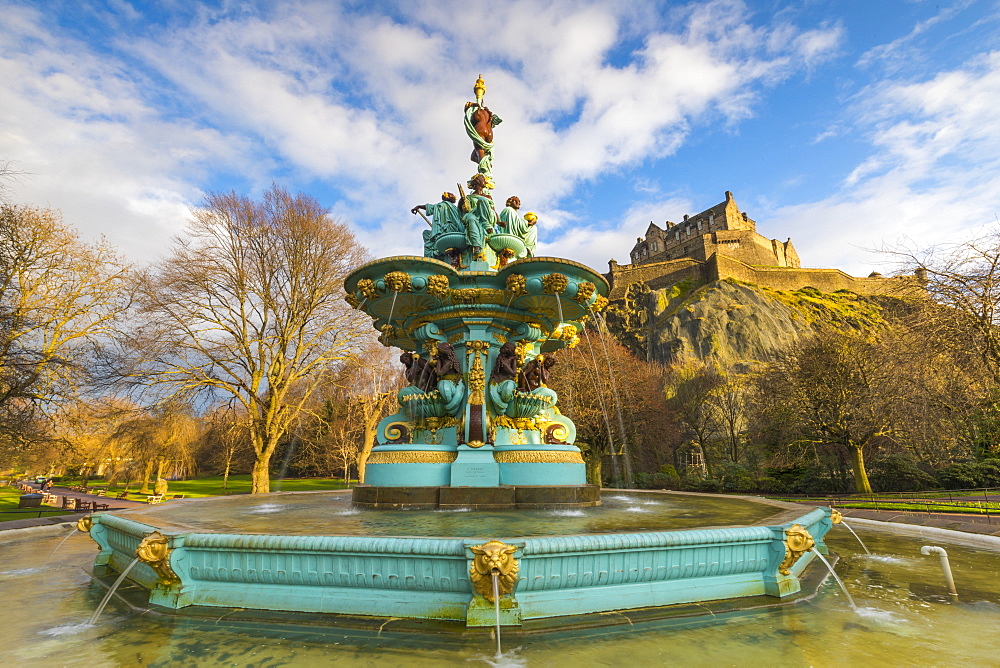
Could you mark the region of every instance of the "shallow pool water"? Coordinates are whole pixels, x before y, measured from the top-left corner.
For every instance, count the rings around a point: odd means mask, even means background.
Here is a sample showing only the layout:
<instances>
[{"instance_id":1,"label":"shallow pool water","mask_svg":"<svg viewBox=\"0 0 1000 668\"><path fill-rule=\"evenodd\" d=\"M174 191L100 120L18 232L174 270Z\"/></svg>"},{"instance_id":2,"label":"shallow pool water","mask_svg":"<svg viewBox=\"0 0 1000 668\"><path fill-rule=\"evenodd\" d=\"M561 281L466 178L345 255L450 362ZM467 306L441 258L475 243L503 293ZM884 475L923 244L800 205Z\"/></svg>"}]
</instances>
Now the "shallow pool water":
<instances>
[{"instance_id":1,"label":"shallow pool water","mask_svg":"<svg viewBox=\"0 0 1000 668\"><path fill-rule=\"evenodd\" d=\"M207 532L294 535L357 535L380 536L455 537L497 536L520 537L642 531L658 531L752 524L782 512L782 508L737 498L672 494L614 493L602 495L602 506L579 509L485 511L465 508L449 510L372 510L353 508L349 493L286 493L270 495L265 500L249 495L171 503L121 512L115 514L156 526L172 525L199 532Z\"/></svg>"},{"instance_id":2,"label":"shallow pool water","mask_svg":"<svg viewBox=\"0 0 1000 668\"><path fill-rule=\"evenodd\" d=\"M10 605L0 657L10 662L66 666L311 666L323 665L368 666L405 665L452 666L458 663L539 666L611 666L673 663L686 666L909 666L998 665L994 630L1000 615L1000 554L934 539L905 537L863 527L854 527L874 554L868 558L845 528L835 526L826 541L841 557L836 567L860 608L853 612L837 586L829 580L814 599L787 606L726 614L629 624L622 614L601 615L615 626L529 634L503 629L504 655L497 660L490 628L440 634L392 631L393 622L366 632L340 626L334 617L317 616L311 624L265 619L245 620L223 610L198 617L147 612L126 602L141 600L140 591L114 598L96 626L83 624L104 595L107 582L94 582L88 573L97 547L84 533L72 536L46 565L39 564L64 536L54 535L0 544L0 597ZM953 603L944 588L938 558L918 554L923 544L936 544L947 548L961 598Z\"/></svg>"}]
</instances>

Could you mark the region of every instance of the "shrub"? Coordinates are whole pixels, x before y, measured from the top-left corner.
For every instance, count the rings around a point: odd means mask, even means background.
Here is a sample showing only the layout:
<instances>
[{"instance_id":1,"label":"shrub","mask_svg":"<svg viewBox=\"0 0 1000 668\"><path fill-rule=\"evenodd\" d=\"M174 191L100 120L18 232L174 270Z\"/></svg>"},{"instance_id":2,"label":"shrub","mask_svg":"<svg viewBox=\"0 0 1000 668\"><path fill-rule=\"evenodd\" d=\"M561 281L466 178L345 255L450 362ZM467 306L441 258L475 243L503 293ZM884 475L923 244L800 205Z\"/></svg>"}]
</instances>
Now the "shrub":
<instances>
[{"instance_id":1,"label":"shrub","mask_svg":"<svg viewBox=\"0 0 1000 668\"><path fill-rule=\"evenodd\" d=\"M714 493L722 490L722 484L720 480L709 478L703 478L696 476L691 475L683 477L680 482L681 489L688 491L707 492Z\"/></svg>"},{"instance_id":2,"label":"shrub","mask_svg":"<svg viewBox=\"0 0 1000 668\"><path fill-rule=\"evenodd\" d=\"M938 483L935 477L918 468L913 460L901 455L890 455L881 459L873 461L871 465L871 481L876 491L887 492L918 491L936 487Z\"/></svg>"},{"instance_id":3,"label":"shrub","mask_svg":"<svg viewBox=\"0 0 1000 668\"><path fill-rule=\"evenodd\" d=\"M760 478L757 482L757 490L766 494L778 494L787 493L788 487L786 484L776 478L768 476Z\"/></svg>"},{"instance_id":4,"label":"shrub","mask_svg":"<svg viewBox=\"0 0 1000 668\"><path fill-rule=\"evenodd\" d=\"M958 489L984 487L1000 487L1000 462L993 460L988 460L981 462L968 462L952 464L937 472L937 478L946 489Z\"/></svg>"},{"instance_id":5,"label":"shrub","mask_svg":"<svg viewBox=\"0 0 1000 668\"><path fill-rule=\"evenodd\" d=\"M635 474L635 484L637 488L644 489L678 489L680 485L680 478L675 475L671 476L662 472L652 473L640 473Z\"/></svg>"},{"instance_id":6,"label":"shrub","mask_svg":"<svg viewBox=\"0 0 1000 668\"><path fill-rule=\"evenodd\" d=\"M757 486L755 482L746 468L738 463L728 462L724 462L715 468L715 473L720 482L722 490L728 492L740 492L742 493L754 491Z\"/></svg>"}]
</instances>

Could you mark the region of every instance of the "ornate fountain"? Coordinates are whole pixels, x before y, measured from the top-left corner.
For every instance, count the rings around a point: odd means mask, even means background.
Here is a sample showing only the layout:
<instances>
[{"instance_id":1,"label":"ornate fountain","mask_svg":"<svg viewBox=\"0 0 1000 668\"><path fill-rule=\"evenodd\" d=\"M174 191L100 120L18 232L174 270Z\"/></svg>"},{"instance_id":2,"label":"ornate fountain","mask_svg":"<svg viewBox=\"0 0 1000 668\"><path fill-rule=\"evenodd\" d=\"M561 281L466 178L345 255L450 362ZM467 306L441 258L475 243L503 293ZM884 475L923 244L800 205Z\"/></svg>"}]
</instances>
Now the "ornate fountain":
<instances>
[{"instance_id":1,"label":"ornate fountain","mask_svg":"<svg viewBox=\"0 0 1000 668\"><path fill-rule=\"evenodd\" d=\"M278 511L281 523L263 525L253 520L260 500L248 497L198 500L95 516L89 532L101 547L96 563L121 571L140 559L129 578L150 590L150 603L174 609L194 605L459 621L471 626L518 625L527 620L752 596L793 597L801 590L800 576L816 554L827 551L822 539L832 525L829 509L772 503L755 524L679 530L668 519L625 531L613 515L596 532L580 526L551 529L551 518L537 518L544 529L517 530L510 515L587 505L585 513L604 513L597 487L588 484L572 421L559 411L557 391L549 386L559 349L576 344L585 317L607 304L608 285L600 274L571 260L535 256L535 214L519 215L520 199L511 196L498 214L492 199L493 128L501 121L483 103L485 86L480 78L463 113L478 171L456 195L445 191L440 202L412 208L432 226L424 234L424 255L385 258L360 267L346 279L347 302L371 315L383 345L400 347L408 385L398 393L399 411L380 422L363 484L354 490L352 514L332 510L344 499L335 493L287 493L270 496L267 512ZM448 519L421 534L410 524L397 533L381 520L396 512L412 513L412 524L429 515L420 508L501 511L463 523ZM661 495L659 505L678 504Z\"/></svg>"},{"instance_id":2,"label":"ornate fountain","mask_svg":"<svg viewBox=\"0 0 1000 668\"><path fill-rule=\"evenodd\" d=\"M367 507L461 507L491 508L590 505L599 504L598 487L586 484L586 472L572 421L559 413L557 392L548 385L557 349L575 345L588 312L605 307L609 287L602 275L581 264L564 259L534 256L537 215L519 213L520 199L511 196L498 214L492 198L493 129L501 120L482 103L486 88L481 78L475 84L476 101L464 106L465 129L473 142L477 171L467 182L469 193L459 184L460 199L445 191L438 203L413 207L432 227L424 233L424 256L389 257L362 266L346 279L347 302L372 316L382 344L402 349L408 385L398 393L400 411L379 423L376 445L366 463L364 485L354 489L354 503Z\"/></svg>"}]
</instances>

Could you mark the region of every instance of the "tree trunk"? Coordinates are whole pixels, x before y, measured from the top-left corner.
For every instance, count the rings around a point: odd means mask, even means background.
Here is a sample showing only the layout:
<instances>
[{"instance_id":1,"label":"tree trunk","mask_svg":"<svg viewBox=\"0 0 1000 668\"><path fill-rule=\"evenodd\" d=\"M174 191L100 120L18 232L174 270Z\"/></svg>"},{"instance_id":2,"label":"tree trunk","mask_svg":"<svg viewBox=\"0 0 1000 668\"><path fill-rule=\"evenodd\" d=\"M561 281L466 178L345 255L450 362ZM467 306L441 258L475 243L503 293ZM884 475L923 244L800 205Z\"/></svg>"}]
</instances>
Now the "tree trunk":
<instances>
[{"instance_id":1,"label":"tree trunk","mask_svg":"<svg viewBox=\"0 0 1000 668\"><path fill-rule=\"evenodd\" d=\"M226 454L224 476L222 488L224 490L228 489L228 479L230 472L233 450L232 448L226 448Z\"/></svg>"},{"instance_id":2,"label":"tree trunk","mask_svg":"<svg viewBox=\"0 0 1000 668\"><path fill-rule=\"evenodd\" d=\"M586 479L589 484L595 485L599 488L603 486L602 469L602 459L598 453L585 458L586 468Z\"/></svg>"},{"instance_id":3,"label":"tree trunk","mask_svg":"<svg viewBox=\"0 0 1000 668\"><path fill-rule=\"evenodd\" d=\"M148 495L152 493L149 488L149 479L151 475L153 466L153 461L149 460L146 464L145 470L142 481L142 485L139 493Z\"/></svg>"},{"instance_id":4,"label":"tree trunk","mask_svg":"<svg viewBox=\"0 0 1000 668\"><path fill-rule=\"evenodd\" d=\"M861 446L850 445L850 449L852 458L852 466L854 475L856 492L861 493L871 494L872 490L865 467L863 451Z\"/></svg>"},{"instance_id":5,"label":"tree trunk","mask_svg":"<svg viewBox=\"0 0 1000 668\"><path fill-rule=\"evenodd\" d=\"M254 463L251 476L251 494L269 493L270 489L269 470L269 462L270 456L266 453L261 453L257 458Z\"/></svg>"},{"instance_id":6,"label":"tree trunk","mask_svg":"<svg viewBox=\"0 0 1000 668\"><path fill-rule=\"evenodd\" d=\"M375 442L375 425L371 425L366 423L361 451L357 454L356 464L358 475L358 484L364 484L365 480L365 469L367 461L370 455Z\"/></svg>"}]
</instances>

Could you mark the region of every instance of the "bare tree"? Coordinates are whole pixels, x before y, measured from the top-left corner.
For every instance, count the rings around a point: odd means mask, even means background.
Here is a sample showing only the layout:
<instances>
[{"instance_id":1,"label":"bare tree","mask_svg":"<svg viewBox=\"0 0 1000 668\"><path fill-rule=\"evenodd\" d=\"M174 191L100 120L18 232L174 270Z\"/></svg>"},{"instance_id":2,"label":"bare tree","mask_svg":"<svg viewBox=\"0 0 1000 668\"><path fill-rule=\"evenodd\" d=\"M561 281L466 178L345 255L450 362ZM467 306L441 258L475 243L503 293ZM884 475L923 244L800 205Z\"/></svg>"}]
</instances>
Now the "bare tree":
<instances>
[{"instance_id":1,"label":"bare tree","mask_svg":"<svg viewBox=\"0 0 1000 668\"><path fill-rule=\"evenodd\" d=\"M395 350L380 346L372 345L352 366L345 370L345 381L350 385L352 396L352 417L359 423L360 441L356 459L359 482L363 484L367 460L375 443L377 424L386 415L394 404L396 393L403 384L403 375L398 364L394 364Z\"/></svg>"},{"instance_id":2,"label":"bare tree","mask_svg":"<svg viewBox=\"0 0 1000 668\"><path fill-rule=\"evenodd\" d=\"M559 362L554 369L552 387L558 391L560 410L576 423L577 443L584 452L588 481L594 484L602 484L605 476L603 465L607 462L612 468L610 477L616 484L627 483L626 467L619 460L627 456L639 471L656 471L662 465L672 462L671 446L675 439L676 429L672 414L666 408L663 392L663 368L658 364L637 359L629 350L610 337L601 340L591 324L577 346L554 353Z\"/></svg>"},{"instance_id":3,"label":"bare tree","mask_svg":"<svg viewBox=\"0 0 1000 668\"><path fill-rule=\"evenodd\" d=\"M670 380L667 385L667 404L676 411L678 419L685 429L695 452L699 452L707 474L711 474L711 469L707 455L711 443L717 436L722 426L717 405L711 400L724 384L725 379L713 365L700 362L693 362L675 367L670 375Z\"/></svg>"},{"instance_id":4,"label":"bare tree","mask_svg":"<svg viewBox=\"0 0 1000 668\"><path fill-rule=\"evenodd\" d=\"M0 160L0 202L7 202L10 189L8 183L20 181L26 172L16 169L11 161L7 160Z\"/></svg>"},{"instance_id":5,"label":"bare tree","mask_svg":"<svg viewBox=\"0 0 1000 668\"><path fill-rule=\"evenodd\" d=\"M193 449L201 431L199 421L192 413L191 407L174 398L134 412L118 426L112 435L114 440L124 445L130 461L135 465L143 467L141 493L150 494L149 485L162 477L165 470L184 476L194 468Z\"/></svg>"},{"instance_id":6,"label":"bare tree","mask_svg":"<svg viewBox=\"0 0 1000 668\"><path fill-rule=\"evenodd\" d=\"M928 296L934 301L951 308L954 313L937 310L936 321L939 327L946 327L953 330L952 337L973 343L982 363L992 376L995 384L1000 385L1000 293L1000 229L994 229L980 238L958 243L935 246L927 249L889 248L882 250L897 260L902 271L914 274L924 281Z\"/></svg>"},{"instance_id":7,"label":"bare tree","mask_svg":"<svg viewBox=\"0 0 1000 668\"><path fill-rule=\"evenodd\" d=\"M897 379L899 369L875 338L868 334L830 330L803 343L790 355L778 363L788 384L781 392L795 406L802 438L815 444L841 446L849 454L857 492L868 493L872 491L865 464L865 450L880 440L897 436L898 424L895 415L901 402Z\"/></svg>"},{"instance_id":8,"label":"bare tree","mask_svg":"<svg viewBox=\"0 0 1000 668\"><path fill-rule=\"evenodd\" d=\"M746 436L749 395L747 377L735 374L725 375L722 382L709 397L720 429L723 433L725 444L724 451L727 459L734 463L741 463L748 445Z\"/></svg>"},{"instance_id":9,"label":"bare tree","mask_svg":"<svg viewBox=\"0 0 1000 668\"><path fill-rule=\"evenodd\" d=\"M129 346L137 361L128 376L135 382L170 394L206 391L222 399L232 398L245 410L251 444L256 458L252 473L252 493L269 492L269 463L277 445L295 419L308 406L315 389L329 373L356 355L362 342L369 337L369 319L343 302L343 279L367 256L345 224L333 221L315 199L274 186L259 201L234 193L209 195L189 224L187 235L176 240L169 256L146 274L138 289L138 329Z\"/></svg>"},{"instance_id":10,"label":"bare tree","mask_svg":"<svg viewBox=\"0 0 1000 668\"><path fill-rule=\"evenodd\" d=\"M106 242L88 244L80 241L73 229L63 223L59 212L28 206L0 204L0 428L0 434L16 432L11 425L22 422L29 423L39 412L49 415L87 389L95 353L102 339L109 335L128 304L127 290L129 268Z\"/></svg>"}]
</instances>

